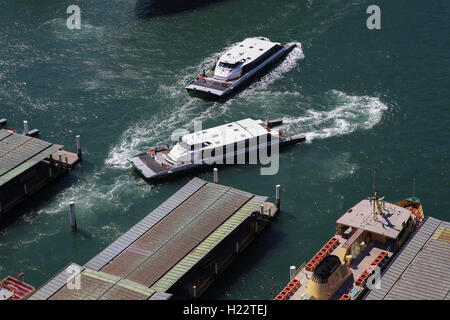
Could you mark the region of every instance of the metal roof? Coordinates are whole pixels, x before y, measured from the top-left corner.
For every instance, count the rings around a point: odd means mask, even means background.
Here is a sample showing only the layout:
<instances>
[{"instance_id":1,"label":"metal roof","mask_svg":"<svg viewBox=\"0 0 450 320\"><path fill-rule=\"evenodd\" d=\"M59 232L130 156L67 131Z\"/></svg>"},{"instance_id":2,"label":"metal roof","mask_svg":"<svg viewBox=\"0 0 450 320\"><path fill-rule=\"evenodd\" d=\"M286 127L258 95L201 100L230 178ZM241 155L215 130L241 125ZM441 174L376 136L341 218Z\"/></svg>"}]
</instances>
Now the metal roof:
<instances>
[{"instance_id":1,"label":"metal roof","mask_svg":"<svg viewBox=\"0 0 450 320\"><path fill-rule=\"evenodd\" d=\"M191 269L219 244L234 230L252 214L252 212L257 211L260 207L265 198L261 199L255 199L255 197L249 201L230 218L205 239L193 250L181 260L168 272L155 283L152 287L152 289L164 292L166 291L185 274Z\"/></svg>"},{"instance_id":2,"label":"metal roof","mask_svg":"<svg viewBox=\"0 0 450 320\"><path fill-rule=\"evenodd\" d=\"M0 186L46 158L51 154L62 148L64 146L54 144L28 136L13 133L7 130L0 129Z\"/></svg>"},{"instance_id":3,"label":"metal roof","mask_svg":"<svg viewBox=\"0 0 450 320\"><path fill-rule=\"evenodd\" d=\"M154 226L167 215L203 186L207 183L199 178L194 178L154 210L110 245L85 264L85 267L94 270L99 270L107 264L140 237L148 230Z\"/></svg>"},{"instance_id":4,"label":"metal roof","mask_svg":"<svg viewBox=\"0 0 450 320\"><path fill-rule=\"evenodd\" d=\"M258 37L254 37L245 39L241 42L235 44L226 52L219 58L219 62L222 62L232 64L242 61L244 62L244 65L249 63L255 60L276 45L281 43L272 42L265 38Z\"/></svg>"},{"instance_id":5,"label":"metal roof","mask_svg":"<svg viewBox=\"0 0 450 320\"><path fill-rule=\"evenodd\" d=\"M208 142L212 144L212 147L216 147L219 145L225 145L236 142L243 141L246 139L267 135L268 131L261 125L264 121L247 118L241 120L206 129L183 136L182 140L189 145L196 144L200 144L204 142Z\"/></svg>"},{"instance_id":6,"label":"metal roof","mask_svg":"<svg viewBox=\"0 0 450 320\"><path fill-rule=\"evenodd\" d=\"M65 286L68 275L65 269L40 288L30 299L152 299L168 299L171 295L164 292L217 245L265 201L266 197L258 196L232 188L212 183L208 183L195 177L187 184L84 266L80 270L81 290L72 290Z\"/></svg>"},{"instance_id":7,"label":"metal roof","mask_svg":"<svg viewBox=\"0 0 450 320\"><path fill-rule=\"evenodd\" d=\"M220 195L215 195L215 201L211 204L202 208L196 209L201 212L186 225L182 226L178 232L158 247L155 250L144 262L127 276L127 279L140 283L149 287L154 284L157 280L167 272L187 254L192 250L207 236L212 232L249 200L252 195L238 190L212 184L209 184L204 187L211 186L219 187L229 189ZM203 205L202 198L198 198L198 205ZM135 246L139 246L139 240ZM151 229L148 233L152 233Z\"/></svg>"},{"instance_id":8,"label":"metal roof","mask_svg":"<svg viewBox=\"0 0 450 320\"><path fill-rule=\"evenodd\" d=\"M379 289L373 288L364 298L370 300L438 300L449 299L450 285L450 223L442 221L432 217L428 217L418 231L414 234L403 248L394 259L383 274L380 280L381 288Z\"/></svg>"}]
</instances>

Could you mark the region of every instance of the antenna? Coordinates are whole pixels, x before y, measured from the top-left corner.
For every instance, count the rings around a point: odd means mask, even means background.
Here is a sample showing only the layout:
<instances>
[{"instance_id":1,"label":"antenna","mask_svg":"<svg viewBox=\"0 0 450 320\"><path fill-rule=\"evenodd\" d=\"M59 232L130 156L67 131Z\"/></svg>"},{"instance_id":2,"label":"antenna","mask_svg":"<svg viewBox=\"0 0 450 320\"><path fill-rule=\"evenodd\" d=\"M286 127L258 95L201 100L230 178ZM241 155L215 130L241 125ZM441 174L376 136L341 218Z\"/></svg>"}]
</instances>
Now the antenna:
<instances>
[{"instance_id":1,"label":"antenna","mask_svg":"<svg viewBox=\"0 0 450 320\"><path fill-rule=\"evenodd\" d=\"M374 169L373 182L373 189L375 201L377 198L376 183L376 169Z\"/></svg>"},{"instance_id":2,"label":"antenna","mask_svg":"<svg viewBox=\"0 0 450 320\"><path fill-rule=\"evenodd\" d=\"M372 216L375 220L376 212L375 214L376 198L376 169L374 169L373 174L373 201Z\"/></svg>"},{"instance_id":3,"label":"antenna","mask_svg":"<svg viewBox=\"0 0 450 320\"><path fill-rule=\"evenodd\" d=\"M415 197L415 186L416 178L414 178L413 181L413 192L412 197Z\"/></svg>"}]
</instances>

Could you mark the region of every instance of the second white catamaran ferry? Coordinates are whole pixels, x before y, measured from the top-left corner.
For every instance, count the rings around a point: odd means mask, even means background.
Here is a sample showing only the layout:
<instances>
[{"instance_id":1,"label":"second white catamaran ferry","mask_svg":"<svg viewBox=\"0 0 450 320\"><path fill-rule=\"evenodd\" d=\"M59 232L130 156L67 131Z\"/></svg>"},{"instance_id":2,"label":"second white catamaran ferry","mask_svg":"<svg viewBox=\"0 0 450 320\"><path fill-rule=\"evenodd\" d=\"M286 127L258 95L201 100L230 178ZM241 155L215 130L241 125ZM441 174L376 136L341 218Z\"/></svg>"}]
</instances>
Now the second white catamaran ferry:
<instances>
[{"instance_id":1,"label":"second white catamaran ferry","mask_svg":"<svg viewBox=\"0 0 450 320\"><path fill-rule=\"evenodd\" d=\"M139 172L147 179L151 180L164 178L210 165L218 164L251 163L253 158L255 164L261 150L265 149L266 153L270 155L272 146L276 144L282 146L305 141L305 136L299 135L284 137L283 133L279 130L272 129L272 127L282 124L282 120L264 121L247 118L242 120L185 135L180 138L178 143L173 146L167 145L156 147L128 159Z\"/></svg>"},{"instance_id":2,"label":"second white catamaran ferry","mask_svg":"<svg viewBox=\"0 0 450 320\"><path fill-rule=\"evenodd\" d=\"M212 67L207 71L205 70L188 84L186 88L188 92L198 92L220 97L226 96L238 87L269 65L273 63L293 49L297 44L287 44L283 46L280 43L272 42L268 39L263 37L256 37L252 38L248 38L234 45L220 57Z\"/></svg>"}]
</instances>

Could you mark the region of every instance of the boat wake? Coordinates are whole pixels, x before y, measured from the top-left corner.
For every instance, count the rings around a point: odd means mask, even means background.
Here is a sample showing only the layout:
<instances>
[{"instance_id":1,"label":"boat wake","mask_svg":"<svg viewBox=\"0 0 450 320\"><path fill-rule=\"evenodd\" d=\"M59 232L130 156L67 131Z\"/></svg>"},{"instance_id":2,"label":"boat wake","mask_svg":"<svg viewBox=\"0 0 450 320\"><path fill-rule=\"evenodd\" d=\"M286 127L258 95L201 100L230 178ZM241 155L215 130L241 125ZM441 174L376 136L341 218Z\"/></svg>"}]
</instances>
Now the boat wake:
<instances>
[{"instance_id":1,"label":"boat wake","mask_svg":"<svg viewBox=\"0 0 450 320\"><path fill-rule=\"evenodd\" d=\"M318 139L325 139L331 137L349 134L358 130L366 130L370 129L381 122L383 114L388 108L379 98L366 96L351 96L337 90L333 90L328 93L330 104L335 106L331 109L323 110L307 109L305 115L298 117L285 117L284 122L287 126L289 132L301 133L305 135L308 142Z\"/></svg>"},{"instance_id":2,"label":"boat wake","mask_svg":"<svg viewBox=\"0 0 450 320\"><path fill-rule=\"evenodd\" d=\"M254 93L259 90L268 88L268 86L278 80L283 78L285 74L294 69L298 65L299 61L303 60L305 56L303 52L301 42L290 42L289 45L297 45L287 55L287 56L283 58L281 63L271 70L259 80L250 85L246 92L247 95L250 95Z\"/></svg>"}]
</instances>

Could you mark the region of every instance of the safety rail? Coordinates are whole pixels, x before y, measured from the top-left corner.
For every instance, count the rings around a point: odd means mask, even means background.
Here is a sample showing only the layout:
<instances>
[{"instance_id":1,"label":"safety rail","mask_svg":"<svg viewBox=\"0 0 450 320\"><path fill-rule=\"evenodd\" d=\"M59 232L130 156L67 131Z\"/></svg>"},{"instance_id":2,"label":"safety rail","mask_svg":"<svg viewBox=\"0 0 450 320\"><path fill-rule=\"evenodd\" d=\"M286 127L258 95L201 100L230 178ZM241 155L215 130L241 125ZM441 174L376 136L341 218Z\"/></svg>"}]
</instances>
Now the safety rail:
<instances>
[{"instance_id":1,"label":"safety rail","mask_svg":"<svg viewBox=\"0 0 450 320\"><path fill-rule=\"evenodd\" d=\"M289 282L280 293L276 296L274 300L286 300L293 294L294 294L301 285L300 280L293 278L295 279L290 280Z\"/></svg>"},{"instance_id":2,"label":"safety rail","mask_svg":"<svg viewBox=\"0 0 450 320\"><path fill-rule=\"evenodd\" d=\"M308 271L313 271L322 260L328 255L339 245L339 241L336 237L332 237L316 254L306 265L305 268Z\"/></svg>"},{"instance_id":3,"label":"safety rail","mask_svg":"<svg viewBox=\"0 0 450 320\"><path fill-rule=\"evenodd\" d=\"M355 282L356 287L357 286L363 286L365 283L368 277L372 274L376 267L378 267L386 258L388 254L386 251L381 251L377 256L358 278Z\"/></svg>"}]
</instances>

